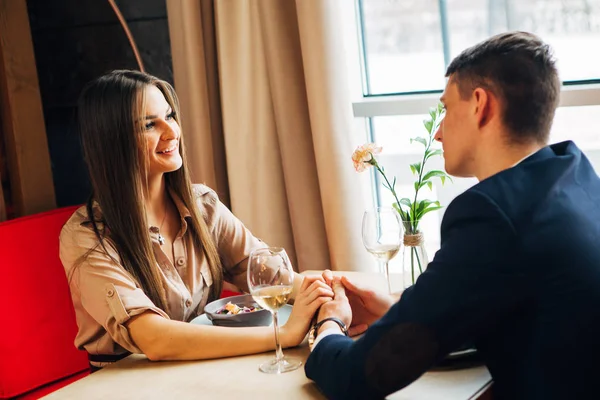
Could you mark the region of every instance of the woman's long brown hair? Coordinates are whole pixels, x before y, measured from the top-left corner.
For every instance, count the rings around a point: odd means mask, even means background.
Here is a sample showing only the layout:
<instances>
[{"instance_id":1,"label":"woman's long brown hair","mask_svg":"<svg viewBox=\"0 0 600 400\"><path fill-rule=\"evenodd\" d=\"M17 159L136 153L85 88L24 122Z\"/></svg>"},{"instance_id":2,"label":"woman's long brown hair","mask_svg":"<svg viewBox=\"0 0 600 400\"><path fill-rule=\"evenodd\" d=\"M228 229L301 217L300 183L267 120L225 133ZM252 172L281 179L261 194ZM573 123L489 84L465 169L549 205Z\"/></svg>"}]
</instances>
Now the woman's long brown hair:
<instances>
[{"instance_id":1,"label":"woman's long brown hair","mask_svg":"<svg viewBox=\"0 0 600 400\"><path fill-rule=\"evenodd\" d=\"M93 192L87 204L87 213L101 248L110 256L106 246L107 241L115 248L120 258L120 264L133 278L154 304L168 313L169 307L166 300L164 283L152 247L146 213L144 196L146 185L146 146L143 128L144 120L145 89L150 85L157 86L175 113L175 119L180 123L178 98L170 84L144 72L125 70L115 70L93 81L84 88L78 104L78 117L83 150L91 181ZM191 214L191 222L187 230L192 236L196 250L204 252L213 278L209 299L217 299L222 289L223 273L216 246L206 222L198 208L188 172L183 134L179 146L183 164L178 170L165 174L166 186L180 198ZM100 221L95 219L92 206L94 201L98 203L102 213Z\"/></svg>"}]
</instances>

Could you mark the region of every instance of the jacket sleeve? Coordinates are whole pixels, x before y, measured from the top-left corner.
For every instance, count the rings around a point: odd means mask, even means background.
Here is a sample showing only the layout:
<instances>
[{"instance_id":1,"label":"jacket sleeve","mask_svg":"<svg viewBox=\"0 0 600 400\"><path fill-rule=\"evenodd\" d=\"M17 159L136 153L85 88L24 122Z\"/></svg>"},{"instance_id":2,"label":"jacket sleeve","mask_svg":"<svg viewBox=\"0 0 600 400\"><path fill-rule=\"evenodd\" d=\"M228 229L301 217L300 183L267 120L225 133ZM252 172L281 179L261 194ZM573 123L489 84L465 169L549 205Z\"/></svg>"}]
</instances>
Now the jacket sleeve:
<instances>
[{"instance_id":1,"label":"jacket sleeve","mask_svg":"<svg viewBox=\"0 0 600 400\"><path fill-rule=\"evenodd\" d=\"M399 301L357 341L338 335L326 336L313 350L305 366L306 377L313 379L329 399L368 399L382 398L406 386L423 374L437 361L461 345L474 340L482 333L490 330L502 314L509 313L524 297L522 269L519 268L517 235L511 222L500 208L486 195L471 189L455 199L447 209L441 228L442 245L432 261L413 286L404 291Z\"/></svg>"}]
</instances>

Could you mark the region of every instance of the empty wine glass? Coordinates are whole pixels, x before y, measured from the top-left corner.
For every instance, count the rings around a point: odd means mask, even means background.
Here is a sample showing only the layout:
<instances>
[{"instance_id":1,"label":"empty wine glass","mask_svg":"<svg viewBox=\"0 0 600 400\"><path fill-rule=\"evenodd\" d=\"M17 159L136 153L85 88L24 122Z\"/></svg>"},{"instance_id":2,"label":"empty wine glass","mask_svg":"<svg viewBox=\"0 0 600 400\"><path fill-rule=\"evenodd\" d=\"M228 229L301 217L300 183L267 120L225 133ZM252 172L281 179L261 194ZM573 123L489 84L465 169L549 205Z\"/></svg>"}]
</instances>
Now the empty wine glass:
<instances>
[{"instance_id":1,"label":"empty wine glass","mask_svg":"<svg viewBox=\"0 0 600 400\"><path fill-rule=\"evenodd\" d=\"M272 313L276 345L276 358L259 365L260 371L267 373L281 373L294 370L303 365L301 361L284 357L279 338L278 309L286 304L292 292L294 277L294 273L288 257L283 248L271 247L254 250L251 254L250 253L247 274L248 286L251 294L257 303Z\"/></svg>"},{"instance_id":2,"label":"empty wine glass","mask_svg":"<svg viewBox=\"0 0 600 400\"><path fill-rule=\"evenodd\" d=\"M378 261L380 265L380 270L383 269L388 287L388 293L392 293L389 275L389 262L398 252L400 248L402 229L399 215L396 210L390 207L376 207L371 209L366 210L363 216L362 227L362 237L363 243L367 251L371 253Z\"/></svg>"}]
</instances>

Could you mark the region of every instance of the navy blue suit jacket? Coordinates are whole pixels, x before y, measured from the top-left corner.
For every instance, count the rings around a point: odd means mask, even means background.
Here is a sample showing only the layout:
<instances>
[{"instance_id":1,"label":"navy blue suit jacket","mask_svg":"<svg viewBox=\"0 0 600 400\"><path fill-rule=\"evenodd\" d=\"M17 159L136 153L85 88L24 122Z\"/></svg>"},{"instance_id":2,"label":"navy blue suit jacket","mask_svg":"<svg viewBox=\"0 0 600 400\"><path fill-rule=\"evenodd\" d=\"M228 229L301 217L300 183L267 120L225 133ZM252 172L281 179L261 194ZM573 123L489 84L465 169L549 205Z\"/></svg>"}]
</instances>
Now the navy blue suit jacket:
<instances>
[{"instance_id":1,"label":"navy blue suit jacket","mask_svg":"<svg viewBox=\"0 0 600 400\"><path fill-rule=\"evenodd\" d=\"M596 388L600 373L600 180L587 159L572 142L563 142L542 149L515 166L482 181L459 196L448 206L441 227L441 247L426 270L393 307L357 341L338 335L325 337L312 352L305 366L306 376L315 381L327 397L334 399L370 399L381 398L406 386L450 352L467 342L475 343L491 373L495 399L559 399L600 398L600 387Z\"/></svg>"}]
</instances>

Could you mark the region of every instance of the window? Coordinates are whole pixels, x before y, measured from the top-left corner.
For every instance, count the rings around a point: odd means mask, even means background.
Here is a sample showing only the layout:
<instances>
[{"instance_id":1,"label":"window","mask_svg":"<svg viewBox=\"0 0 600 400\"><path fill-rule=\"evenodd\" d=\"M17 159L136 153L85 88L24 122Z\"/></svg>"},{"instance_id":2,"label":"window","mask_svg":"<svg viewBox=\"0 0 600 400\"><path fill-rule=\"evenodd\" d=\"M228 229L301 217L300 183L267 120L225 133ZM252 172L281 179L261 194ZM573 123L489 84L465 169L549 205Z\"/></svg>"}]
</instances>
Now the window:
<instances>
[{"instance_id":1,"label":"window","mask_svg":"<svg viewBox=\"0 0 600 400\"><path fill-rule=\"evenodd\" d=\"M523 30L536 33L553 47L557 56L562 78L566 83L600 79L600 56L596 50L600 41L600 0L358 0L358 5L364 54L365 78L365 95L442 90L445 84L444 73L446 65L461 51L494 34L509 30Z\"/></svg>"},{"instance_id":2,"label":"window","mask_svg":"<svg viewBox=\"0 0 600 400\"><path fill-rule=\"evenodd\" d=\"M600 111L600 52L596 51L600 42L600 0L356 0L357 23L362 71L362 95L353 105L355 118L364 121L369 139L383 145L384 151L380 158L388 173L397 177L401 197L410 197L414 179L408 165L419 160L423 148L409 142L410 137L425 134L422 122L429 107L435 106L445 85L445 68L451 60L463 50L494 34L509 30L523 30L535 33L552 46L556 55L559 72L564 83L560 107L557 111L551 135L551 142L573 140L588 156L596 168L600 171L600 135L597 128ZM438 181L431 192L424 190L423 197L439 200L445 207L456 196L477 182L475 179L454 178L454 182L443 186ZM439 227L444 209L427 215L423 223L430 260L439 246ZM381 204L392 204L391 194L380 185L373 185L374 198ZM429 167L443 168L443 161L439 159ZM396 258L390 264L392 271L400 266Z\"/></svg>"}]
</instances>

